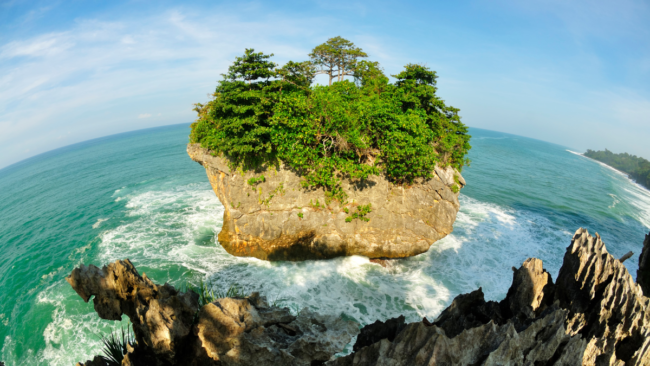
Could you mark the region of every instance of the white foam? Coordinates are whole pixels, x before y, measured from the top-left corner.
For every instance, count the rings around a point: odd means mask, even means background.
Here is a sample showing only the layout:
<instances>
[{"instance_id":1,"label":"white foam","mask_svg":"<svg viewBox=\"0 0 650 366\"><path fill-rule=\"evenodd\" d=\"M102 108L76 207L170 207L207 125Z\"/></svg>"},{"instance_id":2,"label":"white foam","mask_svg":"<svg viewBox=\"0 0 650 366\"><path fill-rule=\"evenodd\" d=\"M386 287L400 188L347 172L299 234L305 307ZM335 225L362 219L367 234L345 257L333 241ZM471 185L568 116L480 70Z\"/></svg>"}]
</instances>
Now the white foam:
<instances>
[{"instance_id":1,"label":"white foam","mask_svg":"<svg viewBox=\"0 0 650 366\"><path fill-rule=\"evenodd\" d=\"M458 294L473 291L481 285L488 299L503 299L511 281L510 266L519 266L530 255L545 260L545 267L554 275L558 272L565 245L557 245L556 241L566 241L570 234L557 229L546 219L536 214L521 212L482 202L461 195L461 208L452 234L437 243L426 253L412 258L395 261L393 266L385 268L369 262L368 258L355 256L324 261L284 262L271 262L231 256L215 241L222 222L223 208L207 184L193 184L165 191L152 191L124 196L126 211L123 225L100 233L98 264L129 258L137 265L152 268L166 268L180 266L187 269L187 278L152 278L158 283L169 281L177 284L204 279L223 290L236 283L244 292L259 291L270 300L297 310L305 306L322 313L345 314L364 324L403 315L410 321L416 321L425 316L433 320ZM98 353L101 345L97 334L107 334L110 330L119 328L119 323L100 321L89 305L87 312L69 311L78 308L79 297L64 290L65 282L61 281L39 294L37 301L55 306L52 320L43 335L47 347L38 355L52 365L72 364Z\"/></svg>"},{"instance_id":2,"label":"white foam","mask_svg":"<svg viewBox=\"0 0 650 366\"><path fill-rule=\"evenodd\" d=\"M613 199L613 203L609 206L608 207L608 208L613 209L620 201L616 195L614 194L607 194Z\"/></svg>"},{"instance_id":3,"label":"white foam","mask_svg":"<svg viewBox=\"0 0 650 366\"><path fill-rule=\"evenodd\" d=\"M126 257L151 267L178 264L209 280L223 290L235 282L246 291L260 291L271 299L282 297L285 304L297 307L307 306L320 312L344 313L364 323L405 314L411 321L425 316L434 317L459 293L475 290L479 286L483 286L487 296L494 298L504 295L510 282L509 264L518 266L529 256L561 258L562 251L548 255L545 242L538 240L537 231L550 224L544 217L524 214L461 196L462 203L456 224L456 232L435 244L428 253L411 259L398 261L392 269L386 269L370 263L367 258L356 256L325 261L290 262L272 263L251 258L240 258L229 255L213 240L221 224L222 208L209 186L191 186L170 191L148 192L128 197L127 214L133 221L101 234L100 262L105 263ZM208 246L195 245L195 236L202 230L211 231L213 238ZM555 232L552 237L566 239L566 232ZM161 282L168 279L156 279Z\"/></svg>"},{"instance_id":4,"label":"white foam","mask_svg":"<svg viewBox=\"0 0 650 366\"><path fill-rule=\"evenodd\" d=\"M556 244L567 240L567 233L554 225L548 220L540 215L523 211L517 211L478 201L461 195L461 208L454 226L454 233L439 242L426 255L430 257L430 262L426 263L425 272L453 286L452 292L456 294L472 291L481 285L487 298L497 300L503 298L511 282L510 266L519 267L527 257L536 257L544 260L546 268L552 273L558 273L565 246ZM449 247L454 248L453 252L445 250ZM446 243L453 240L452 246Z\"/></svg>"},{"instance_id":5,"label":"white foam","mask_svg":"<svg viewBox=\"0 0 650 366\"><path fill-rule=\"evenodd\" d=\"M613 209L620 201L622 199L633 206L637 210L631 214L647 228L650 228L650 191L629 177L629 175L606 164L594 159L592 159L582 154L567 150L569 152L583 157L600 165L616 175L625 179L621 182L625 184L622 188L627 197L613 196L615 195L610 194L614 200L613 204L608 208Z\"/></svg>"},{"instance_id":6,"label":"white foam","mask_svg":"<svg viewBox=\"0 0 650 366\"><path fill-rule=\"evenodd\" d=\"M37 299L37 306L55 307L52 313L52 321L48 324L43 332L45 347L25 360L24 364L59 366L67 366L90 359L95 355L101 354L102 345L101 336L107 335L123 326L127 326L127 321L117 322L101 320L93 310L92 304L86 304L87 311L79 313L79 297L70 291L68 285L65 281L59 281L38 294Z\"/></svg>"},{"instance_id":7,"label":"white foam","mask_svg":"<svg viewBox=\"0 0 650 366\"><path fill-rule=\"evenodd\" d=\"M131 222L100 234L100 260L107 263L127 257L145 262L149 265L155 265L154 261L169 262L172 256L178 260L189 259L185 252L199 250L195 244L197 238L204 237L212 239L220 228L223 212L223 208L208 185L191 184L168 191L151 191L127 197L127 216L132 218ZM215 249L214 244L211 251Z\"/></svg>"},{"instance_id":8,"label":"white foam","mask_svg":"<svg viewBox=\"0 0 650 366\"><path fill-rule=\"evenodd\" d=\"M629 203L637 210L631 214L647 228L650 229L650 191L637 185L630 185L624 188L625 193L629 194L630 197L626 200Z\"/></svg>"},{"instance_id":9,"label":"white foam","mask_svg":"<svg viewBox=\"0 0 650 366\"><path fill-rule=\"evenodd\" d=\"M105 219L99 218L101 219L98 219L96 223L92 225L93 230L94 229L97 229L101 224L101 223L106 221L109 219Z\"/></svg>"}]
</instances>

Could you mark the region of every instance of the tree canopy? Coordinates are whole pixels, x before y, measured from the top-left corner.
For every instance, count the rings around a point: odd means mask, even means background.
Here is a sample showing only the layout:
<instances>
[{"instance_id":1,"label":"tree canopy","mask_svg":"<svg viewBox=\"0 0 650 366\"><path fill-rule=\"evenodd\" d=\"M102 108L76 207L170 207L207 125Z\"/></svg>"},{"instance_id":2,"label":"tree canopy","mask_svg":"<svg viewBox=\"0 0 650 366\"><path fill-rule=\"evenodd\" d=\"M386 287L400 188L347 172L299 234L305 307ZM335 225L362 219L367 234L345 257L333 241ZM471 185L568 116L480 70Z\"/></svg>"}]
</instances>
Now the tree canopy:
<instances>
[{"instance_id":1,"label":"tree canopy","mask_svg":"<svg viewBox=\"0 0 650 366\"><path fill-rule=\"evenodd\" d=\"M367 57L367 54L357 47L351 42L339 36L337 36L320 45L315 47L309 55L311 59L312 64L319 68L317 74L327 74L329 77L329 86L334 78L340 81L344 80L345 76L353 76L357 63L358 58Z\"/></svg>"},{"instance_id":2,"label":"tree canopy","mask_svg":"<svg viewBox=\"0 0 650 366\"><path fill-rule=\"evenodd\" d=\"M409 184L418 178L431 179L435 164L450 165L460 170L468 161L465 157L470 147L467 127L461 122L458 109L447 105L436 94L436 73L422 65L408 64L403 71L393 76L397 81L392 84L377 62L356 59L367 55L347 40L337 37L313 49L310 61L289 62L280 68L268 60L272 57L247 48L243 57L238 57L218 84L213 99L205 105L197 104L198 119L192 126L190 140L228 158L233 166L248 169L267 163L276 164L281 161L302 175L304 187L323 187L329 200L335 199L344 204L347 196L341 187L341 179L363 180L372 174L382 174L397 184ZM328 86L312 85L314 76L324 70L330 71L330 80L337 79ZM345 76L354 77L354 82L346 80Z\"/></svg>"}]
</instances>

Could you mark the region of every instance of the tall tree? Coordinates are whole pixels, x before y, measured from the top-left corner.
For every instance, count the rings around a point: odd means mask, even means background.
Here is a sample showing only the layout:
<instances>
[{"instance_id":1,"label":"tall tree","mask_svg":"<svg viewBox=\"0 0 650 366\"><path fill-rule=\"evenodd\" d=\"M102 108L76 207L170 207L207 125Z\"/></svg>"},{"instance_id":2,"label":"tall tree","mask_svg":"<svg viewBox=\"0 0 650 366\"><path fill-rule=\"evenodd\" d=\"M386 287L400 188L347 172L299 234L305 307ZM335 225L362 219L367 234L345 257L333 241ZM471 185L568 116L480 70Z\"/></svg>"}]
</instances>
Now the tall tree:
<instances>
[{"instance_id":1,"label":"tall tree","mask_svg":"<svg viewBox=\"0 0 650 366\"><path fill-rule=\"evenodd\" d=\"M315 47L309 55L313 64L319 68L315 74L327 74L329 77L329 86L334 78L341 82L345 76L354 76L354 74L358 58L367 57L367 54L357 47L351 42L339 36L337 36L320 45Z\"/></svg>"},{"instance_id":2,"label":"tall tree","mask_svg":"<svg viewBox=\"0 0 650 366\"><path fill-rule=\"evenodd\" d=\"M229 68L227 74L223 74L224 78L234 81L241 78L249 84L253 81L259 79L268 79L276 75L274 69L278 65L268 60L274 54L266 55L261 52L256 53L253 49L245 49L245 54L241 57L237 57L234 63Z\"/></svg>"}]
</instances>

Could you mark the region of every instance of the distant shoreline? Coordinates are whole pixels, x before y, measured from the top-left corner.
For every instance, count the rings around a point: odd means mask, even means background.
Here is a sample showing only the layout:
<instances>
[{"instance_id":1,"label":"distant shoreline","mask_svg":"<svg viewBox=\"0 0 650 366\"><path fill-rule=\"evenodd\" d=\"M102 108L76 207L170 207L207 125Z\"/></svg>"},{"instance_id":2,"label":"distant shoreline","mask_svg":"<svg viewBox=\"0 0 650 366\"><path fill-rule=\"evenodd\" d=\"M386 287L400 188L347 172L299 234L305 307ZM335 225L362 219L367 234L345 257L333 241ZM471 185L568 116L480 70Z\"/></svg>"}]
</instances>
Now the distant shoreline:
<instances>
[{"instance_id":1,"label":"distant shoreline","mask_svg":"<svg viewBox=\"0 0 650 366\"><path fill-rule=\"evenodd\" d=\"M644 166L645 165L650 165L650 162L642 158L627 154L614 154L607 150L603 151L597 151L587 150L587 153L578 153L571 151L571 152L587 158L607 167L615 171L620 173L635 184L644 189L650 191L650 175L647 171L650 167ZM620 163L629 165L633 163L639 166L631 172L629 172L613 165L604 159L597 159L599 155L604 155L609 158L618 158ZM645 175L647 176L645 183L641 178Z\"/></svg>"}]
</instances>

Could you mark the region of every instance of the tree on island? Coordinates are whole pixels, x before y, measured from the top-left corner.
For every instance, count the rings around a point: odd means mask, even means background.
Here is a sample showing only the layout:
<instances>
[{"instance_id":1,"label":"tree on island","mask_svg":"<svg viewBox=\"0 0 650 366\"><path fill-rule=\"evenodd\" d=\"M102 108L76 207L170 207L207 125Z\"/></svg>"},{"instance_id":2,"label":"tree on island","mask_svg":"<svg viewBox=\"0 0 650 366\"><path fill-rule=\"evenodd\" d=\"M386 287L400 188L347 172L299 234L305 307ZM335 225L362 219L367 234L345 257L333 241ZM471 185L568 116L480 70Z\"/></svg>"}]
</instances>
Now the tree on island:
<instances>
[{"instance_id":1,"label":"tree on island","mask_svg":"<svg viewBox=\"0 0 650 366\"><path fill-rule=\"evenodd\" d=\"M339 36L337 36L320 45L316 46L309 55L313 64L319 68L316 74L327 74L329 77L329 86L331 86L334 78L341 82L345 76L354 76L358 58L364 58L369 56L349 41Z\"/></svg>"},{"instance_id":2,"label":"tree on island","mask_svg":"<svg viewBox=\"0 0 650 366\"><path fill-rule=\"evenodd\" d=\"M344 203L348 195L342 190L341 179L363 180L372 174L383 174L396 184L411 184L418 179L431 179L436 164L461 169L468 161L465 157L470 148L468 130L460 119L459 110L446 104L436 94L436 73L422 65L408 64L403 71L394 76L397 82L391 83L377 62L357 59L368 56L351 42L338 36L313 49L310 61L290 62L279 68L269 60L271 56L249 49L233 63L216 87L213 101L195 106L200 117L192 125L190 141L228 158L233 168L254 169L262 164L275 164L281 162L303 175L303 187L323 187L328 202L334 200ZM313 78L318 72L330 75L330 86L312 85ZM345 80L345 76L354 76L355 82Z\"/></svg>"},{"instance_id":3,"label":"tree on island","mask_svg":"<svg viewBox=\"0 0 650 366\"><path fill-rule=\"evenodd\" d=\"M273 54L265 55L261 52L255 53L253 49L245 49L245 54L241 57L237 57L233 65L229 67L228 74L223 75L225 79L236 80L240 78L244 80L249 84L258 79L269 79L276 76L274 69L277 65L274 63L267 60L273 56Z\"/></svg>"}]
</instances>

